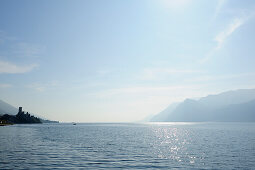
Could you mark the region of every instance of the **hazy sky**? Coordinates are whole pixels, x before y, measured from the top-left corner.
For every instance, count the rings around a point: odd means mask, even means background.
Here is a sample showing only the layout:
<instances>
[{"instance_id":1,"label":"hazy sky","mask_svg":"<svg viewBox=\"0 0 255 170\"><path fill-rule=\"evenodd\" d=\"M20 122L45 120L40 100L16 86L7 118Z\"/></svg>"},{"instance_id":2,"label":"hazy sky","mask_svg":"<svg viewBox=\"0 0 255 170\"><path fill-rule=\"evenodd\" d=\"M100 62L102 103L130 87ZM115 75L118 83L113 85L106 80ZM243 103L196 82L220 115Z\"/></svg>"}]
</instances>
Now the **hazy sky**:
<instances>
[{"instance_id":1,"label":"hazy sky","mask_svg":"<svg viewBox=\"0 0 255 170\"><path fill-rule=\"evenodd\" d=\"M30 1L18 0L1 0L0 5L0 99L1 99L17 107L23 105L24 109L53 120L83 122L112 121L135 121L159 112L173 102L182 100L186 98L195 98L228 90L244 88L255 88L255 0L130 0L86 0L53 0Z\"/></svg>"}]
</instances>

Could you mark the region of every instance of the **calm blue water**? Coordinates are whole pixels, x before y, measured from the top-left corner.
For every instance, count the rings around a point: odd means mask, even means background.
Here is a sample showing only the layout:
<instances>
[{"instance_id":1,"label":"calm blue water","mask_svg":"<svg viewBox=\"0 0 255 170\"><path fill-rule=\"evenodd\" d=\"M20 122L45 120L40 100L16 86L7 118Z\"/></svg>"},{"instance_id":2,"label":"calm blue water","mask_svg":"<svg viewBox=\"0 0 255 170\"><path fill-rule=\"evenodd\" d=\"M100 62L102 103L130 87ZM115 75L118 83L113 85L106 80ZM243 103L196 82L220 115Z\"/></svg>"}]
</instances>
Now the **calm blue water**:
<instances>
[{"instance_id":1,"label":"calm blue water","mask_svg":"<svg viewBox=\"0 0 255 170\"><path fill-rule=\"evenodd\" d=\"M129 124L94 124L78 124L75 126L71 124L53 124L31 125L17 125L0 127L0 169L43 169L64 168L68 169L73 168L89 169L122 168L129 169L162 168L167 169L171 168L194 169L255 169L255 123L197 123Z\"/></svg>"}]
</instances>

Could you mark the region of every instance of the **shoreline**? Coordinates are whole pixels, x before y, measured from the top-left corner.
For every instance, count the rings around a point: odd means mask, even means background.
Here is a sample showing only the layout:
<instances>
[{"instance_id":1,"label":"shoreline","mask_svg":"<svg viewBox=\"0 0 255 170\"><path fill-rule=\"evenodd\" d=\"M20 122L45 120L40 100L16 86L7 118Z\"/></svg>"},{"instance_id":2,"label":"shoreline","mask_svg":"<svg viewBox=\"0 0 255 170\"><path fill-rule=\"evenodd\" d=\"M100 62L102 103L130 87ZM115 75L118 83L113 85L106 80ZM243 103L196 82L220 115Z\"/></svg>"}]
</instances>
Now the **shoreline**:
<instances>
[{"instance_id":1,"label":"shoreline","mask_svg":"<svg viewBox=\"0 0 255 170\"><path fill-rule=\"evenodd\" d=\"M8 123L3 123L5 124L0 124L0 126L5 126L12 125L14 124Z\"/></svg>"}]
</instances>

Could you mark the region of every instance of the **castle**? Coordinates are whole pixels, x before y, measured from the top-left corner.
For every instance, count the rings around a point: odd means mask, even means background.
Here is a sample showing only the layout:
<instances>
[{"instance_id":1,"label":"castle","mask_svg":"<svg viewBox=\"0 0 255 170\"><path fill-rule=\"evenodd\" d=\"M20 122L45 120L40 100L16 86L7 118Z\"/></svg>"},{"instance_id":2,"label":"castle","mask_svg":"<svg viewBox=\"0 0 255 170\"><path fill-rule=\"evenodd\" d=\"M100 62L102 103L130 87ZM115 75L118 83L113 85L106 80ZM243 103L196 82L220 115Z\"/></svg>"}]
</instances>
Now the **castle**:
<instances>
[{"instance_id":1,"label":"castle","mask_svg":"<svg viewBox=\"0 0 255 170\"><path fill-rule=\"evenodd\" d=\"M1 124L5 123L14 124L18 123L16 124L32 123L42 123L40 119L39 118L29 114L27 111L26 115L23 110L22 112L22 107L19 107L19 112L15 115L10 115L6 114L0 117L0 122Z\"/></svg>"},{"instance_id":2,"label":"castle","mask_svg":"<svg viewBox=\"0 0 255 170\"><path fill-rule=\"evenodd\" d=\"M22 107L19 107L19 112L17 113L23 113L24 114L23 110L22 112Z\"/></svg>"}]
</instances>

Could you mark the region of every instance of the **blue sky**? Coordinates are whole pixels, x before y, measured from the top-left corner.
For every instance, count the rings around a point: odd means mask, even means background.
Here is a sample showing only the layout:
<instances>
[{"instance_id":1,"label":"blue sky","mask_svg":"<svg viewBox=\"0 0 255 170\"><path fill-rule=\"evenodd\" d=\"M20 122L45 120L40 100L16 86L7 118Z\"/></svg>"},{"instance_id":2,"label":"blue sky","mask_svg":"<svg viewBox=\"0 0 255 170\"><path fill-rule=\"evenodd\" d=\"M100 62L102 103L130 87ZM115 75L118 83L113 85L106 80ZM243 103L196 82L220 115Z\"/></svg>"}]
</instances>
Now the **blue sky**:
<instances>
[{"instance_id":1,"label":"blue sky","mask_svg":"<svg viewBox=\"0 0 255 170\"><path fill-rule=\"evenodd\" d=\"M47 118L63 121L88 122L98 122L107 121L111 122L134 121L142 119L149 115L158 113L173 102L180 101L186 98L195 98L234 89L247 88L255 88L255 46L255 2L251 0L242 1L236 0L134 0L123 1L115 0L68 1L62 0L26 1L2 0L0 6L0 98L5 101L17 107L22 106L27 110Z\"/></svg>"}]
</instances>

